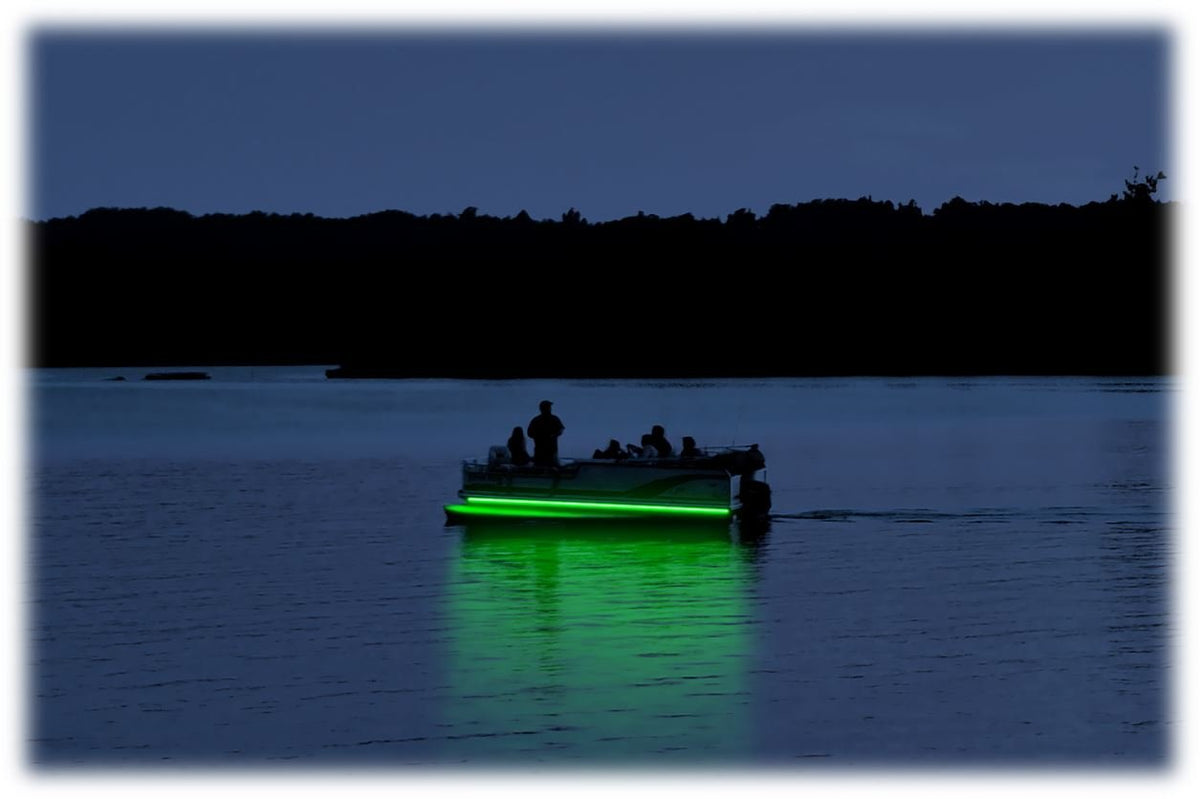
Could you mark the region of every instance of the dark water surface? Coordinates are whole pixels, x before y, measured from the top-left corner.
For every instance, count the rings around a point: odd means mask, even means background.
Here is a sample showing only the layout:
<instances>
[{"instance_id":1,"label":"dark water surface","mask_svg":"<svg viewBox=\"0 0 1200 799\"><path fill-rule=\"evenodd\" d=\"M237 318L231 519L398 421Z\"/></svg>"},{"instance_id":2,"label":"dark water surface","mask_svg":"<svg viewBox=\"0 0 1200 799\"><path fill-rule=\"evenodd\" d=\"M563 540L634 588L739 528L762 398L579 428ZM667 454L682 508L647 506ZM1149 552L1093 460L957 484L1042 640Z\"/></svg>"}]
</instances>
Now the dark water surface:
<instances>
[{"instance_id":1,"label":"dark water surface","mask_svg":"<svg viewBox=\"0 0 1200 799\"><path fill-rule=\"evenodd\" d=\"M1169 445L1174 387L1166 380L1066 379L775 380L672 383L605 381L325 381L320 367L212 368L213 381L145 384L134 370L45 370L31 373L28 760L36 766L233 765L786 767L796 769L875 766L1165 767L1172 752L1172 492ZM633 442L655 422L704 444L759 443L766 454L776 516L759 537L702 528L447 528L441 506L455 496L460 459L480 456L534 414L547 397L566 424L563 454L586 454L612 437Z\"/></svg>"}]
</instances>

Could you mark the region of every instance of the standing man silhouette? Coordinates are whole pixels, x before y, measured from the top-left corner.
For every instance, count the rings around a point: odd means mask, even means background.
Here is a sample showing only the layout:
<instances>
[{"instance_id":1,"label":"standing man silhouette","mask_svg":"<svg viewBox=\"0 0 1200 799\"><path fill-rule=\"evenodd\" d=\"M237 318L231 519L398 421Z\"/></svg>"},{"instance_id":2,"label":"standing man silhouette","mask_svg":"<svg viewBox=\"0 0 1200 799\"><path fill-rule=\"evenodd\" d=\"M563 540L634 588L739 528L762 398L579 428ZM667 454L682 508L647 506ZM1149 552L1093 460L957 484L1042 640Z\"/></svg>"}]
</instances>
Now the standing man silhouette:
<instances>
[{"instance_id":1,"label":"standing man silhouette","mask_svg":"<svg viewBox=\"0 0 1200 799\"><path fill-rule=\"evenodd\" d=\"M533 460L535 465L544 466L558 466L558 438L565 428L561 420L551 412L552 402L544 399L539 405L540 414L531 420L527 429L527 436L534 441L534 449Z\"/></svg>"}]
</instances>

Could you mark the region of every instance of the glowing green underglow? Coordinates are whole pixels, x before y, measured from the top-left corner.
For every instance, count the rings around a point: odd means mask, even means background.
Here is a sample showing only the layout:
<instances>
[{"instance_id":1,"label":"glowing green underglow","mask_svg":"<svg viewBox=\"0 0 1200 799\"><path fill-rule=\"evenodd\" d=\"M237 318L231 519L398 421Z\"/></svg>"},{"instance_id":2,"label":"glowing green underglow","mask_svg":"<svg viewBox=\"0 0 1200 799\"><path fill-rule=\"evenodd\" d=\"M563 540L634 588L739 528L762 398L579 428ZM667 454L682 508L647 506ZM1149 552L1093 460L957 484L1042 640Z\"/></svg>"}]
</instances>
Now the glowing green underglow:
<instances>
[{"instance_id":1,"label":"glowing green underglow","mask_svg":"<svg viewBox=\"0 0 1200 799\"><path fill-rule=\"evenodd\" d=\"M446 510L455 510L459 512L478 513L485 509L471 506L485 506L494 512L507 510L506 515L536 515L540 512L564 512L573 511L572 515L578 515L582 512L610 512L616 514L638 513L642 514L729 517L730 509L695 506L648 505L625 503L486 497L467 497L466 505L448 506Z\"/></svg>"},{"instance_id":2,"label":"glowing green underglow","mask_svg":"<svg viewBox=\"0 0 1200 799\"><path fill-rule=\"evenodd\" d=\"M461 516L492 517L537 518L557 519L593 518L600 514L594 513L589 513L579 509L527 508L513 508L460 504L444 506L446 511ZM616 517L621 514L609 513L608 517Z\"/></svg>"}]
</instances>

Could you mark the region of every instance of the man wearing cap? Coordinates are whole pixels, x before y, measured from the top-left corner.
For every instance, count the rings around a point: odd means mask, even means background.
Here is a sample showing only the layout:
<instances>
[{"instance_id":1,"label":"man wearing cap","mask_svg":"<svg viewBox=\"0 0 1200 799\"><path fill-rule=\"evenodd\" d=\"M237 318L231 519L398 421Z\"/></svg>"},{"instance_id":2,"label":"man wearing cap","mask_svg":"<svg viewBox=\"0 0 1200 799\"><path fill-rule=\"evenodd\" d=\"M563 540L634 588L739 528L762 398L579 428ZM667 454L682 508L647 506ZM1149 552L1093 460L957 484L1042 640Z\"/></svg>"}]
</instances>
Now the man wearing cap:
<instances>
[{"instance_id":1,"label":"man wearing cap","mask_svg":"<svg viewBox=\"0 0 1200 799\"><path fill-rule=\"evenodd\" d=\"M533 461L535 465L544 466L558 466L558 438L565 428L561 420L551 412L552 404L550 400L544 400L539 404L540 414L531 420L527 429L527 435L534 443Z\"/></svg>"}]
</instances>

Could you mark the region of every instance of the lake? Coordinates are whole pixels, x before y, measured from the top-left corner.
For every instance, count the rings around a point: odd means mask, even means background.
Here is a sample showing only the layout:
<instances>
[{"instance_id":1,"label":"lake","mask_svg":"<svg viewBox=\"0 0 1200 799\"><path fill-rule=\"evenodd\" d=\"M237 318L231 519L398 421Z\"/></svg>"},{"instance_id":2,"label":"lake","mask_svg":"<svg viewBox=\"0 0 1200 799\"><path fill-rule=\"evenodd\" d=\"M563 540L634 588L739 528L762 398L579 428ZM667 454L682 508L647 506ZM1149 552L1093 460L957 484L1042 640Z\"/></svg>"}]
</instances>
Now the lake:
<instances>
[{"instance_id":1,"label":"lake","mask_svg":"<svg viewBox=\"0 0 1200 799\"><path fill-rule=\"evenodd\" d=\"M208 367L209 382L144 382L145 369L47 369L28 373L28 762L37 768L161 766L332 766L460 769L507 767L833 770L864 767L1167 768L1172 756L1173 539L1172 410L1177 389L1170 379L1043 378L791 379L679 381L328 380L316 367ZM447 526L442 506L456 497L461 459L480 457L535 415L543 398L564 421L561 454L584 456L613 438L634 443L653 423L705 445L760 444L775 505L767 531L542 525L502 529Z\"/></svg>"}]
</instances>

